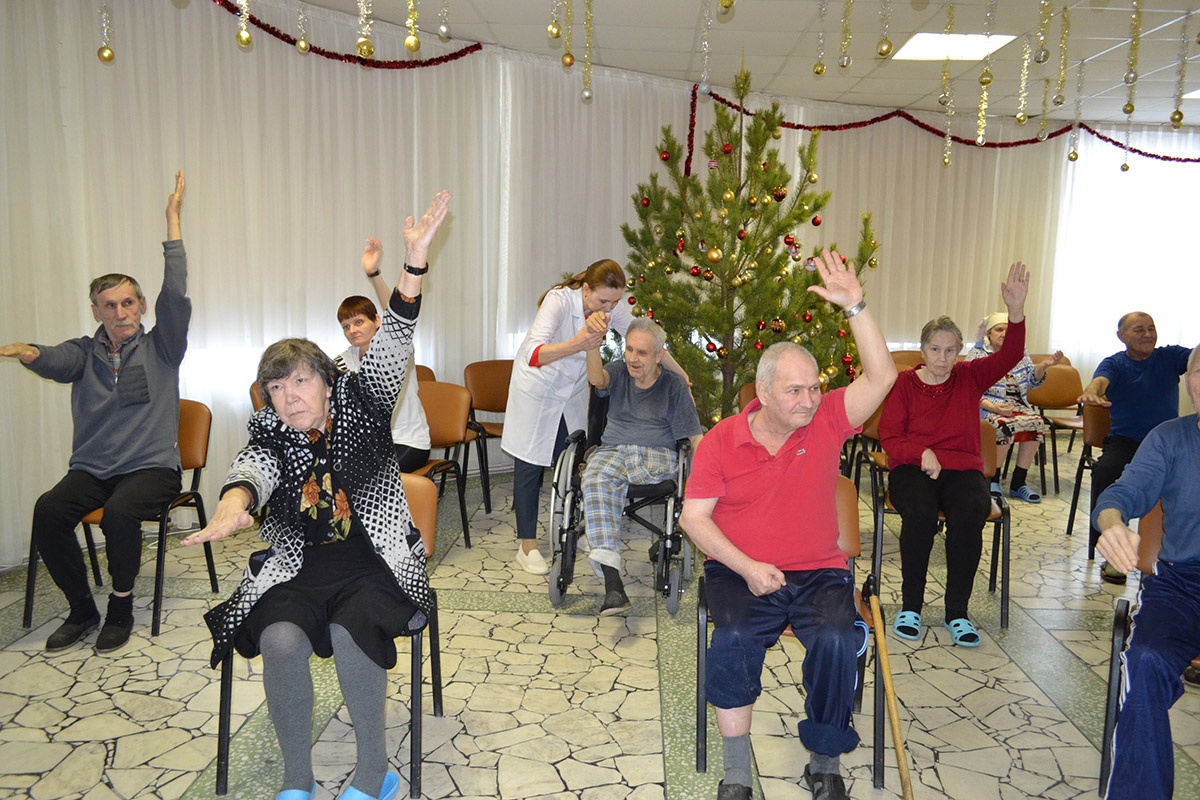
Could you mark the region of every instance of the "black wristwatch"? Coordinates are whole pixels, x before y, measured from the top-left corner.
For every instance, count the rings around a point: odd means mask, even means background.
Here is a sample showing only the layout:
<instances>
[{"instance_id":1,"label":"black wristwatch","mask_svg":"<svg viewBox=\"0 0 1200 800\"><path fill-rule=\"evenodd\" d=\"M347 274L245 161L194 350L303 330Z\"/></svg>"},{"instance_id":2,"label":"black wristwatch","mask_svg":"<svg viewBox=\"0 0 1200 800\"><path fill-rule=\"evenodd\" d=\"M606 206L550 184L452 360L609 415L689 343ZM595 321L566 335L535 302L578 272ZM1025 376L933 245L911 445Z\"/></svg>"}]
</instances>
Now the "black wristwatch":
<instances>
[{"instance_id":1,"label":"black wristwatch","mask_svg":"<svg viewBox=\"0 0 1200 800\"><path fill-rule=\"evenodd\" d=\"M410 274L421 276L428 272L429 269L428 262L424 268L417 268L405 263L404 266L404 270Z\"/></svg>"}]
</instances>

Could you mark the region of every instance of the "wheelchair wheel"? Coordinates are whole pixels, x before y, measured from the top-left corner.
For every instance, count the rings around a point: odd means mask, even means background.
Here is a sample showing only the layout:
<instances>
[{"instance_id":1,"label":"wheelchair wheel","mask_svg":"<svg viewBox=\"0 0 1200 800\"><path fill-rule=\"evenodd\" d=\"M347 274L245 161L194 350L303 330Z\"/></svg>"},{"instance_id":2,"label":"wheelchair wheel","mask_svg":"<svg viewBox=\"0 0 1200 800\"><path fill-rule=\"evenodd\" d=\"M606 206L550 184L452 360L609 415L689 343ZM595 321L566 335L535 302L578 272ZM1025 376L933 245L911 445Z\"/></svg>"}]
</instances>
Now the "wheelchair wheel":
<instances>
[{"instance_id":1,"label":"wheelchair wheel","mask_svg":"<svg viewBox=\"0 0 1200 800\"><path fill-rule=\"evenodd\" d=\"M560 607L564 600L566 585L562 580L563 563L563 559L560 557L555 559L549 575L549 595L552 605L556 608Z\"/></svg>"},{"instance_id":2,"label":"wheelchair wheel","mask_svg":"<svg viewBox=\"0 0 1200 800\"><path fill-rule=\"evenodd\" d=\"M680 564L676 563L672 563L669 570L669 574L666 601L666 606L669 614L674 615L678 610L681 596L683 591L682 584L682 570Z\"/></svg>"}]
</instances>

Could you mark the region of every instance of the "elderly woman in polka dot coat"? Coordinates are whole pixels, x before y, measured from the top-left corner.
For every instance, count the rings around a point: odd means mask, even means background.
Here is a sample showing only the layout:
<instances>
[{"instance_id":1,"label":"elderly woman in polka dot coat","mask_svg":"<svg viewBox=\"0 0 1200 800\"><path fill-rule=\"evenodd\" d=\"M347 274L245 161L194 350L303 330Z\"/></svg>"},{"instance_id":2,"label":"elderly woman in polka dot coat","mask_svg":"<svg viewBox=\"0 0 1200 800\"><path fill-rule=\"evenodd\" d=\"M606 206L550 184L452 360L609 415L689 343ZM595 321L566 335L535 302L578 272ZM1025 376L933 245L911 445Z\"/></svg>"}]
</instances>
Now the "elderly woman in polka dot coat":
<instances>
[{"instance_id":1,"label":"elderly woman in polka dot coat","mask_svg":"<svg viewBox=\"0 0 1200 800\"><path fill-rule=\"evenodd\" d=\"M183 540L185 545L221 539L252 524L251 512L263 512L260 534L270 547L253 555L235 595L205 615L214 639L213 666L233 648L248 658L262 653L265 695L283 754L284 780L276 800L310 800L316 791L311 756L312 685L310 656L332 657L355 731L357 759L354 777L338 796L347 800L390 799L399 791L399 774L389 770L385 744L386 670L396 664L395 637L422 628L431 607L423 550L405 498L392 445L391 415L410 360L429 246L448 210L449 192L442 191L419 219L405 222L406 265L358 373L340 375L330 358L307 339L286 339L269 346L259 364L257 381L268 404L249 421L250 442L235 458L210 525ZM382 248L370 239L363 255L364 270L377 273Z\"/></svg>"}]
</instances>

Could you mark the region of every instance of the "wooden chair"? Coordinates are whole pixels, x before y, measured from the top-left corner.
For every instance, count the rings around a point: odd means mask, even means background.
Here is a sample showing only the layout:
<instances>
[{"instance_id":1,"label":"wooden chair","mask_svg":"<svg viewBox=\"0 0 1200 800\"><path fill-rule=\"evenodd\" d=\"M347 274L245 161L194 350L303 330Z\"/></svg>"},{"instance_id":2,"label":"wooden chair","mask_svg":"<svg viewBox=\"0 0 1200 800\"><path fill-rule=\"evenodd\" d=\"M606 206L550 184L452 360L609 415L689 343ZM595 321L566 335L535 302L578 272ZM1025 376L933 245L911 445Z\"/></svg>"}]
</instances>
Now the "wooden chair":
<instances>
[{"instance_id":1,"label":"wooden chair","mask_svg":"<svg viewBox=\"0 0 1200 800\"><path fill-rule=\"evenodd\" d=\"M492 438L499 439L503 434L503 422L481 421L476 419L475 412L504 413L507 407L508 391L513 365L513 359L472 362L464 368L465 385L471 396L472 406L468 425L476 434L476 446L480 464L480 473L486 513L491 513L489 469L487 440Z\"/></svg>"},{"instance_id":2,"label":"wooden chair","mask_svg":"<svg viewBox=\"0 0 1200 800\"><path fill-rule=\"evenodd\" d=\"M1048 368L1045 380L1041 385L1030 389L1028 395L1029 404L1036 408L1050 428L1051 447L1055 494L1060 490L1057 445L1057 431L1061 429L1074 432L1082 429L1082 417L1078 410L1078 399L1083 389L1078 371L1070 365L1059 364ZM1045 462L1045 441L1042 441L1039 454L1043 471L1043 494L1045 490L1044 466ZM1071 416L1051 415L1046 412L1063 410L1076 412Z\"/></svg>"},{"instance_id":3,"label":"wooden chair","mask_svg":"<svg viewBox=\"0 0 1200 800\"><path fill-rule=\"evenodd\" d=\"M739 411L743 410L751 401L756 398L756 381L750 381L742 386L739 390L738 399L738 405Z\"/></svg>"},{"instance_id":4,"label":"wooden chair","mask_svg":"<svg viewBox=\"0 0 1200 800\"><path fill-rule=\"evenodd\" d=\"M1111 426L1111 414L1106 406L1083 405L1082 410L1083 445L1076 474L1066 532L1067 537L1073 533L1075 518L1080 496L1083 474L1085 470L1091 470L1096 459L1094 451L1102 448ZM1089 535L1088 560L1093 560L1095 543Z\"/></svg>"},{"instance_id":5,"label":"wooden chair","mask_svg":"<svg viewBox=\"0 0 1200 800\"><path fill-rule=\"evenodd\" d=\"M256 412L264 408L266 404L260 387L257 381L251 383L249 391L253 411Z\"/></svg>"},{"instance_id":6,"label":"wooden chair","mask_svg":"<svg viewBox=\"0 0 1200 800\"><path fill-rule=\"evenodd\" d=\"M431 608L425 627L411 634L410 729L409 777L410 798L421 797L422 721L422 642L424 629L429 631L430 661L434 716L443 717L443 704L437 598L435 590L430 588ZM419 530L427 559L435 550L438 491L432 481L425 477L404 473L401 477L404 491L415 524ZM231 735L233 664L235 652L231 649L221 662L220 673L216 787L216 794L222 796L228 793L229 751Z\"/></svg>"},{"instance_id":7,"label":"wooden chair","mask_svg":"<svg viewBox=\"0 0 1200 800\"><path fill-rule=\"evenodd\" d=\"M158 514L151 521L159 522L152 616L152 637L160 633L161 614L165 573L166 537L170 523L171 512L178 508L191 508L196 510L200 529L208 524L199 487L202 472L206 462L212 416L207 406L196 401L181 399L178 429L178 445L182 471L192 470L191 486L164 503ZM26 587L23 627L31 627L38 557L35 539L31 538ZM87 545L88 553L98 586L101 582L95 545L91 526L101 524L103 517L103 507L87 513L81 520ZM219 589L211 545L205 541L204 550L211 589L215 594Z\"/></svg>"},{"instance_id":8,"label":"wooden chair","mask_svg":"<svg viewBox=\"0 0 1200 800\"><path fill-rule=\"evenodd\" d=\"M705 693L709 617L703 575L698 580L697 636L696 729L696 772L705 772L707 767L707 703ZM838 545L850 562L852 574L854 559L861 554L861 534L857 492L853 483L847 476L838 476L836 492L837 516L839 532ZM882 688L882 663L876 656L875 681L873 768L872 772L875 788L883 788L885 694ZM865 651L858 661L858 683L854 707L856 712L861 710L866 658ZM855 589L855 600L860 614L870 629L873 617L860 592ZM784 636L795 636L789 625L783 632Z\"/></svg>"},{"instance_id":9,"label":"wooden chair","mask_svg":"<svg viewBox=\"0 0 1200 800\"><path fill-rule=\"evenodd\" d=\"M989 592L996 592L998 567L1001 598L1000 607L1001 628L1008 628L1010 599L1010 554L1011 522L1009 506L1005 498L992 495L991 511L985 521L993 524L992 552L989 575ZM891 500L885 484L885 475L888 469L886 453L874 452L868 456L871 471L874 514L873 575L879 578L882 568L882 551L885 514L898 514ZM995 430L986 421L980 420L981 450L985 475L994 475L997 465L997 449L995 439ZM939 510L939 525L944 525L945 519Z\"/></svg>"},{"instance_id":10,"label":"wooden chair","mask_svg":"<svg viewBox=\"0 0 1200 800\"><path fill-rule=\"evenodd\" d=\"M924 363L924 356L920 350L899 350L897 351L891 351L891 356L898 371L914 368L920 364Z\"/></svg>"},{"instance_id":11,"label":"wooden chair","mask_svg":"<svg viewBox=\"0 0 1200 800\"><path fill-rule=\"evenodd\" d=\"M448 457L432 458L422 467L413 473L427 477L442 476L444 489L444 476L449 475L453 476L458 495L464 542L467 547L471 547L469 526L465 500L465 476L467 447L476 434L468 428L472 396L464 386L437 381L426 381L420 388L419 395L430 430L431 450L443 449ZM463 454L463 463L459 463L459 455ZM454 455L448 456L452 448Z\"/></svg>"},{"instance_id":12,"label":"wooden chair","mask_svg":"<svg viewBox=\"0 0 1200 800\"><path fill-rule=\"evenodd\" d=\"M417 381L421 382L432 381L436 381L437 379L433 370L427 366L418 364L415 367Z\"/></svg>"}]
</instances>

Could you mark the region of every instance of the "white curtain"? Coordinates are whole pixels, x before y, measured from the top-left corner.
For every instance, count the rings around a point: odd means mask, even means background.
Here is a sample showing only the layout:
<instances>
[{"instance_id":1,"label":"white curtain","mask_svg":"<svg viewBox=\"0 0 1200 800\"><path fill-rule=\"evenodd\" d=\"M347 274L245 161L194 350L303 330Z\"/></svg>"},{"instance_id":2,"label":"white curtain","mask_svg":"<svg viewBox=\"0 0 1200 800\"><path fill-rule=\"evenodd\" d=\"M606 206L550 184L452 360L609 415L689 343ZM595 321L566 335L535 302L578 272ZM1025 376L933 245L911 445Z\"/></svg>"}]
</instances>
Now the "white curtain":
<instances>
[{"instance_id":1,"label":"white curtain","mask_svg":"<svg viewBox=\"0 0 1200 800\"><path fill-rule=\"evenodd\" d=\"M249 386L263 346L283 336L307 336L332 353L346 347L333 313L342 296L370 293L358 262L367 235L382 239L389 278L401 267L403 222L443 186L454 193L451 216L436 244L417 339L417 360L458 383L465 363L512 356L535 311L534 300L549 284L603 256L625 260L620 224L636 220L631 198L658 164L659 128L669 123L682 141L687 131L690 84L596 68L591 104L580 103L581 64L567 72L555 60L490 48L439 67L410 70L367 69L300 53L256 29L248 53L235 45L236 18L208 0L112 0L114 62L100 63L96 3L77 0L0 1L0 264L6 288L0 301L0 340L53 343L94 331L85 288L94 275L117 270L138 276L153 302L160 284L165 202L177 167L188 173L183 225L195 311L181 390L215 411L204 496L213 504L227 465L244 438ZM850 251L857 240L860 211L872 211L881 245L879 268L868 275L867 294L891 341L910 342L928 317L949 312L970 336L978 319L1000 303L996 291L1004 266L1019 258L1035 269L1036 295L1030 302L1032 348L1054 342L1058 320L1101 343L1114 322L1104 314L1084 313L1069 292L1055 313L1049 287L1067 248L1059 229L1063 179L1091 169L1090 154L1068 170L1062 141L1004 151L956 147L952 168L942 168L940 139L895 121L856 132L823 135L817 186L834 192L823 227L801 235L804 245L836 241ZM0 566L25 559L33 501L65 473L71 440L69 389L40 380L6 359L0 373ZM357 19L308 7L310 41L339 52L353 51ZM1107 253L1114 265L1138 257L1125 273L1143 270L1142 251L1154 248L1164 269L1188 263L1166 234L1130 227L1140 247ZM790 121L834 123L876 115L879 110L785 100ZM254 14L282 30L294 32L298 0L254 0ZM403 29L375 23L377 58L403 58ZM1128 203L1147 209L1182 206L1183 178L1174 197L1128 193ZM426 33L420 55L429 59L461 48ZM712 100L698 103L697 144L712 120ZM801 137L789 131L778 144L793 153ZM1168 232L1186 244L1185 226ZM1019 134L996 128L997 139Z\"/></svg>"}]
</instances>

